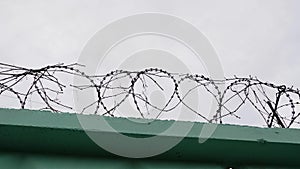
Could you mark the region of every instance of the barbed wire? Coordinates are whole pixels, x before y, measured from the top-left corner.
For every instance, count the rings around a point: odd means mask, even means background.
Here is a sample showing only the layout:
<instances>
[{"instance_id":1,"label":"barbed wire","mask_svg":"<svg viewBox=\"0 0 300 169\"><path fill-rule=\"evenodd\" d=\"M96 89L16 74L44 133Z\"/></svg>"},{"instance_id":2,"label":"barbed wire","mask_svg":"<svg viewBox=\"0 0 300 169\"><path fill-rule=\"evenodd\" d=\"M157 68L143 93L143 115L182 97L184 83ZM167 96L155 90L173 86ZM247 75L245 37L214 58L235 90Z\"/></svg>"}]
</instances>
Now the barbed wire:
<instances>
[{"instance_id":1,"label":"barbed wire","mask_svg":"<svg viewBox=\"0 0 300 169\"><path fill-rule=\"evenodd\" d=\"M145 114L150 114L150 109L154 109L158 111L157 118L163 113L172 111L180 106L184 106L207 122L223 123L223 119L230 116L240 118L237 114L243 105L247 104L253 107L256 113L260 115L268 128L274 127L289 128L295 124L299 124L298 118L300 113L297 109L300 104L300 93L298 88L290 87L261 81L256 77L251 76L242 78L238 77L219 79L212 79L203 75L183 73L171 73L165 70L157 68L149 68L139 71L114 70L104 75L88 75L79 69L84 65L74 64L60 64L50 65L36 69L31 69L4 63L0 63L0 95L10 94L18 100L21 109L27 108L27 104L30 96L35 95L39 97L42 101L43 105L42 109L47 109L56 112L60 111L59 107L74 110L72 106L66 105L59 100L58 96L63 94L67 87L83 92L89 90L93 90L97 94L95 100L81 109L80 114L93 109L95 115L96 114L115 116L116 109L126 102L131 102L135 107L141 118L145 118ZM211 95L218 106L213 117L202 114L190 106L186 99L192 92L199 92L200 89ZM159 106L153 103L149 97L149 91L154 89L160 91L168 96L167 101ZM70 76L76 76L86 80L86 84L63 84L58 74L64 74ZM189 88L184 92L181 89L184 84L189 84ZM23 84L27 82L27 87Z\"/></svg>"}]
</instances>

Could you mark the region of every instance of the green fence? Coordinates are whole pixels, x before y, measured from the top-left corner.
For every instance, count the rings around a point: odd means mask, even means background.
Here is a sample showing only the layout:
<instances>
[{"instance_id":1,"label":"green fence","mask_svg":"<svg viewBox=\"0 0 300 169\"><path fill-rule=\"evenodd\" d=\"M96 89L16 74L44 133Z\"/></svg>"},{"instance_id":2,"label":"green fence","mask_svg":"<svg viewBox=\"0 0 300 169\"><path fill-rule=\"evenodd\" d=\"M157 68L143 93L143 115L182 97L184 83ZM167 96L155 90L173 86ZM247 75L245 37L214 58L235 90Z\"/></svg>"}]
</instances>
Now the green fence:
<instances>
[{"instance_id":1,"label":"green fence","mask_svg":"<svg viewBox=\"0 0 300 169\"><path fill-rule=\"evenodd\" d=\"M63 113L53 113L46 111L18 110L12 109L0 109L0 169L18 168L23 169L48 169L53 168L58 169L73 168L77 169L112 168L143 168L147 169L154 168L217 168L231 168L235 169L244 168L300 168L298 157L298 153L300 153L300 130L294 129L262 128L228 125L219 125L211 137L205 142L201 144L197 141L204 123L194 123L192 130L185 136L180 143L168 151L157 156L141 159L133 159L121 157L105 151L90 139L82 128L75 114ZM175 121L165 121L157 120L148 124L138 124L124 118L117 118L105 117L105 120L109 123L120 133L134 137L150 137L156 135L171 126ZM79 115L89 121L91 121L101 117L94 115ZM93 130L104 137L108 134L116 134L101 130ZM161 137L162 139L176 137L183 137L179 135L166 135ZM183 125L192 122L176 122Z\"/></svg>"}]
</instances>

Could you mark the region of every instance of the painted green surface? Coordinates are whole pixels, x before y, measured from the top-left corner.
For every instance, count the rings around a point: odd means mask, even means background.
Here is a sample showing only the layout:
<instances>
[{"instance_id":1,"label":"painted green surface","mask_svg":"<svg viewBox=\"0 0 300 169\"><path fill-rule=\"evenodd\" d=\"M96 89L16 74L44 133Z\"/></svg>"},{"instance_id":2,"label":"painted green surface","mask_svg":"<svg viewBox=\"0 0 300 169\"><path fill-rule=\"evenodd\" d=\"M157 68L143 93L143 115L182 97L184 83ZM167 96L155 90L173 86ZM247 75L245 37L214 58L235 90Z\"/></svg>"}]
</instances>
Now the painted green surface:
<instances>
[{"instance_id":1,"label":"painted green surface","mask_svg":"<svg viewBox=\"0 0 300 169\"><path fill-rule=\"evenodd\" d=\"M0 169L5 168L25 168L62 168L177 168L223 168L231 166L238 168L275 168L276 166L280 168L300 168L298 157L300 150L300 130L292 129L271 129L225 125L219 125L212 137L202 144L198 144L198 137L204 123L195 123L191 131L180 143L170 150L158 156L145 159L129 159L120 157L107 152L95 144L84 132L75 114L61 113L53 113L45 111L18 110L10 109L0 109ZM123 118L113 118L107 117L105 120L121 133L135 137L147 137L156 135L167 128L175 122L173 121L155 121L149 124L138 124ZM99 118L99 116L90 115L86 116L81 116L87 120L93 120ZM95 130L93 132L100 133L104 137L113 133ZM162 139L166 138L183 137L179 135L163 136ZM191 122L177 122L183 125Z\"/></svg>"},{"instance_id":2,"label":"painted green surface","mask_svg":"<svg viewBox=\"0 0 300 169\"><path fill-rule=\"evenodd\" d=\"M115 160L114 159L96 158L75 157L57 156L28 155L12 154L6 154L4 155L0 155L0 164L2 164L3 168L8 169L16 169L14 168L21 169L103 169L101 168L108 169L161 169L159 168L166 169L222 169L221 166L205 164L204 165L200 165L196 163L176 162L150 161L152 160L145 161L137 160L123 160L119 159Z\"/></svg>"}]
</instances>

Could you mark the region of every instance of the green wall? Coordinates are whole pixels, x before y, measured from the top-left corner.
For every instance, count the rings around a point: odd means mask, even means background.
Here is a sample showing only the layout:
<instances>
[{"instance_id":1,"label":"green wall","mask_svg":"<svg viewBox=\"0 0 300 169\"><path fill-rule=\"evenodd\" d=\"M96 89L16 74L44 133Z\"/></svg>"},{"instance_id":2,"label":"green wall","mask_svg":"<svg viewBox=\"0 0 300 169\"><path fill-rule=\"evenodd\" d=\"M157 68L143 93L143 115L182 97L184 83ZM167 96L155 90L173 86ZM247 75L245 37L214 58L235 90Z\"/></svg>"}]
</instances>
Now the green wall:
<instances>
[{"instance_id":1,"label":"green wall","mask_svg":"<svg viewBox=\"0 0 300 169\"><path fill-rule=\"evenodd\" d=\"M274 129L227 125L219 125L213 135L204 144L199 144L198 139L199 134L203 126L203 123L195 123L191 131L180 143L170 150L160 155L154 157L143 159L133 159L125 158L111 154L95 144L85 133L79 123L76 115L67 113L53 113L46 111L18 110L11 109L0 109L0 169L5 168L30 168L34 169L63 168L76 168L80 169L99 168L206 168L226 168L230 167L237 168L300 168L298 157L300 150L300 130L294 129L282 129L278 128ZM174 121L163 121L157 120L151 123L144 125L135 123L125 118L116 118L106 117L105 120L113 126L120 133L134 137L149 137L157 134L166 129L174 123ZM80 115L88 121L92 121L101 117L93 115L84 116ZM109 134L115 134L105 131L92 130L106 137ZM162 136L162 139L166 138L171 139L175 137L184 137L179 135L172 136ZM184 125L192 122L175 122Z\"/></svg>"}]
</instances>

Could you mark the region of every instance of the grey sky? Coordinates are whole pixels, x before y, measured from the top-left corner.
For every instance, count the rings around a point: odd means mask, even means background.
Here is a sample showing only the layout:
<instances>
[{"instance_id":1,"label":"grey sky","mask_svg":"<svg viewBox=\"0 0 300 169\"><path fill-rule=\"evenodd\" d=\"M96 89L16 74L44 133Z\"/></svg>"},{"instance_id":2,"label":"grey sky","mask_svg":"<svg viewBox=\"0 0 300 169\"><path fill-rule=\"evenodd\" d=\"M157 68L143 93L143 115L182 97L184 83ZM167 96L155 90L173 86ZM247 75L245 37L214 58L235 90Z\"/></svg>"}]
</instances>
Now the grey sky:
<instances>
[{"instance_id":1,"label":"grey sky","mask_svg":"<svg viewBox=\"0 0 300 169\"><path fill-rule=\"evenodd\" d=\"M299 20L300 12L300 1L296 0L198 0L191 1L177 0L120 0L116 1L92 0L87 1L79 0L25 0L0 0L0 61L23 66L34 67L60 62L71 63L76 62L84 45L101 28L115 20L135 14L147 12L156 12L174 15L187 21L203 32L216 48L226 76L238 75L247 76L251 74L267 81L278 83L283 83L300 87L300 80L298 76L300 72L300 59L299 55L300 43L300 24Z\"/></svg>"}]
</instances>

